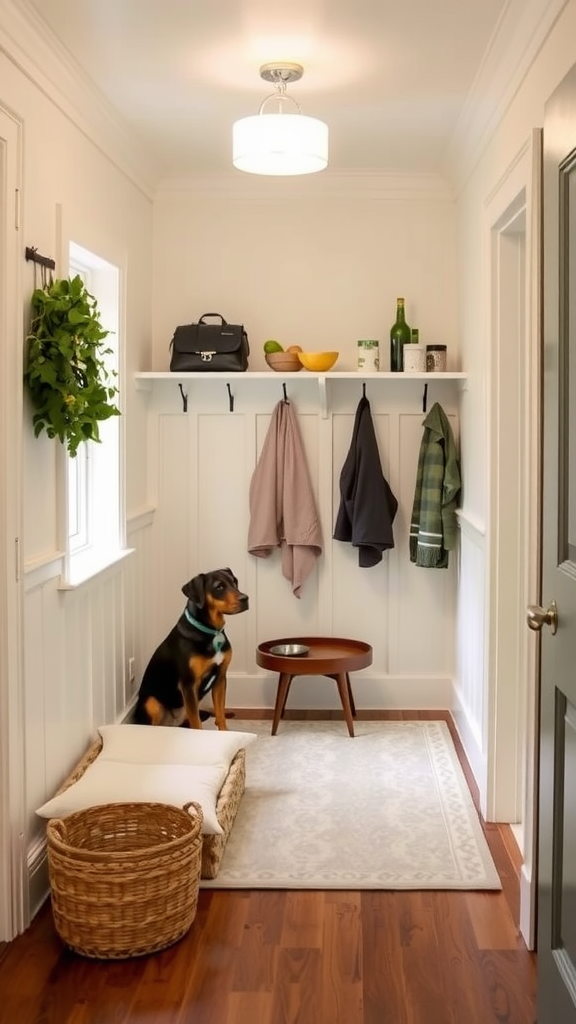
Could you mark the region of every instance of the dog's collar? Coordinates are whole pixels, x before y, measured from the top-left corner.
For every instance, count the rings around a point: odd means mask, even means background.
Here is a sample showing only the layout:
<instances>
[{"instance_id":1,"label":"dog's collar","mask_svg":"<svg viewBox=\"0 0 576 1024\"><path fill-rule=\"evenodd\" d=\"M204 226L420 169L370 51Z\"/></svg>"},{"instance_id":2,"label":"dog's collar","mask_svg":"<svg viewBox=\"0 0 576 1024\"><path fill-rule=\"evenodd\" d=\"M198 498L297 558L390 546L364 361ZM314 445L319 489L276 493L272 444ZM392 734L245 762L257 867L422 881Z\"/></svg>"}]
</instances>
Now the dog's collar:
<instances>
[{"instance_id":1,"label":"dog's collar","mask_svg":"<svg viewBox=\"0 0 576 1024\"><path fill-rule=\"evenodd\" d=\"M212 643L215 651L218 652L222 649L226 641L226 637L223 630L217 630L207 626L199 622L191 616L187 608L185 608L184 613L187 620L191 625L203 632L212 636L213 640Z\"/></svg>"}]
</instances>

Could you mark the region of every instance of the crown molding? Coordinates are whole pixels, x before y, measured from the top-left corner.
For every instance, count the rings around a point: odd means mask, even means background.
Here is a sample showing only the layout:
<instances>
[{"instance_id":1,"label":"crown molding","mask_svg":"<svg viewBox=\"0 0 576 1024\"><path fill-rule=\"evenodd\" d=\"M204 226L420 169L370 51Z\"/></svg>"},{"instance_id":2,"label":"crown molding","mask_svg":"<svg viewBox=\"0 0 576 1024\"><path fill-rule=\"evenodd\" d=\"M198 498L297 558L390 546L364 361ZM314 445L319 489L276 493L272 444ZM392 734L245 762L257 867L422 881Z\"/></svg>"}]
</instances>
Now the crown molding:
<instances>
[{"instance_id":1,"label":"crown molding","mask_svg":"<svg viewBox=\"0 0 576 1024\"><path fill-rule=\"evenodd\" d=\"M155 166L153 157L140 141L120 119L111 106L26 0L0 0L0 50L64 116L72 122L120 172L130 179L148 198L152 198L156 182L160 176L160 166Z\"/></svg>"},{"instance_id":2,"label":"crown molding","mask_svg":"<svg viewBox=\"0 0 576 1024\"><path fill-rule=\"evenodd\" d=\"M506 112L552 28L569 0L509 0L502 13L457 124L447 151L445 167L447 177L453 184L455 195L462 190Z\"/></svg>"},{"instance_id":3,"label":"crown molding","mask_svg":"<svg viewBox=\"0 0 576 1024\"><path fill-rule=\"evenodd\" d=\"M216 175L193 175L182 177L167 177L160 181L156 193L156 199L160 201L183 195L271 204L293 200L302 201L308 199L315 202L338 200L397 202L401 201L453 203L454 198L449 185L442 176L431 174L406 174L368 170L341 172L328 169L319 173L301 176L279 177L262 176L233 171Z\"/></svg>"}]
</instances>

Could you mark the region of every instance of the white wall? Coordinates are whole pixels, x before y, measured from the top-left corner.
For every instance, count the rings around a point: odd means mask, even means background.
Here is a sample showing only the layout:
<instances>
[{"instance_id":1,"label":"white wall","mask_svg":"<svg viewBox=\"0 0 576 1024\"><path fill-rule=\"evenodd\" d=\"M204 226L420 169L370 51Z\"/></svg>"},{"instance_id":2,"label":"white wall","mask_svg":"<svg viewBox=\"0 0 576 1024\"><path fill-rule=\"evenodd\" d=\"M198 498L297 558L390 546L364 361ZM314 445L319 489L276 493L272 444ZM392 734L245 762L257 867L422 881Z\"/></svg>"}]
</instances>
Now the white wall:
<instances>
[{"instance_id":1,"label":"white wall","mask_svg":"<svg viewBox=\"0 0 576 1024\"><path fill-rule=\"evenodd\" d=\"M58 68L48 83L35 63L33 34L23 36L23 49L10 38L16 27L17 12L3 3L0 14L3 50L0 54L0 104L10 110L22 125L21 214L21 334L10 334L8 342L17 348L18 378L7 385L19 388L32 289L42 282L32 263L24 262L26 245L57 261L56 275L67 275L67 240L72 239L121 267L125 365L129 386L124 388L123 400L126 452L126 507L136 554L76 592L65 594L58 589L62 549L60 507L63 477L62 450L58 442L33 437L30 404L24 401L23 444L23 518L21 540L23 577L24 680L9 680L22 696L24 738L14 744L22 755L13 784L25 792L24 840L12 845L24 850L24 864L14 866L15 878L26 877L31 883L16 917L25 922L45 893L42 828L33 808L59 785L102 721L111 721L123 713L130 695L126 675L126 657L142 649L144 636L149 632L147 570L146 457L142 439L146 432L146 404L132 386L133 370L149 364L151 348L152 199L145 186L126 170L112 142L115 133L95 132L84 119L81 88L66 97L58 88ZM14 894L0 893L0 899L10 900ZM20 822L12 826L20 836Z\"/></svg>"},{"instance_id":2,"label":"white wall","mask_svg":"<svg viewBox=\"0 0 576 1024\"><path fill-rule=\"evenodd\" d=\"M496 130L461 190L458 200L458 288L460 296L459 325L463 366L470 375L469 387L463 398L461 416L463 473L466 484L463 494L464 513L484 532L487 527L489 485L487 395L489 385L490 311L490 289L487 254L490 242L486 211L491 195L525 146L533 128L543 126L545 101L576 58L573 43L576 30L576 2L570 2L566 6ZM482 744L487 744L486 719L475 724L482 729ZM484 687L488 682L479 673L476 686ZM483 634L484 622L478 619L478 630ZM466 578L461 581L465 592L468 582Z\"/></svg>"},{"instance_id":3,"label":"white wall","mask_svg":"<svg viewBox=\"0 0 576 1024\"><path fill-rule=\"evenodd\" d=\"M231 322L244 322L251 342L250 370L267 369L261 345L269 337L285 345L300 344L302 348L338 350L341 354L335 369L356 369L356 339L380 338L382 369L389 369L389 331L395 317L397 295L405 296L407 322L419 328L422 343L447 343L450 369L460 369L456 277L456 229L454 205L443 182L427 177L313 175L296 183L286 179L266 180L238 174L219 182L207 181L167 183L155 200L154 263L153 369L168 369L168 347L174 328L210 311L220 312Z\"/></svg>"},{"instance_id":4,"label":"white wall","mask_svg":"<svg viewBox=\"0 0 576 1024\"><path fill-rule=\"evenodd\" d=\"M576 1L567 2L502 114L499 124L478 155L465 179L454 183L458 193L458 289L461 298L459 324L463 367L469 372L469 386L461 405L462 465L464 480L463 505L462 564L459 585L459 648L455 682L454 709L469 759L474 767L484 809L498 788L498 777L494 775L495 716L499 713L524 715L529 707L524 770L523 844L522 929L527 940L532 930L530 889L533 879L535 826L535 743L537 696L534 689L537 672L536 639L528 634L518 664L529 678L510 678L507 694L505 678L498 681L498 694L488 672L495 652L488 649L488 601L493 602L495 582L490 573L490 558L499 524L491 521L491 488L494 477L489 444L494 383L503 365L493 338L494 326L491 320L490 246L494 211L511 199L510 182L517 179L519 166L525 167L523 185L529 198L532 184L537 182L537 172L526 157L533 142L533 129L543 126L546 100L575 61ZM531 339L535 325L527 321L525 358L519 361L518 372L530 422L525 425L525 489L533 505L526 517L526 538L533 541L529 555L535 551L534 525L537 519L537 458L534 449L539 408L534 407L534 383L529 379L537 370ZM540 603L534 566L525 569L517 602L500 603L498 628L503 635L511 635L524 615L527 602ZM528 283L527 313L538 309L538 298ZM533 206L529 200L527 211L528 224L532 225ZM525 694L521 705L517 707L519 690ZM509 424L516 433L523 424ZM505 413L500 429L507 430Z\"/></svg>"},{"instance_id":5,"label":"white wall","mask_svg":"<svg viewBox=\"0 0 576 1024\"><path fill-rule=\"evenodd\" d=\"M486 395L490 324L486 253L489 242L485 210L490 197L530 138L532 129L543 125L545 101L576 59L574 44L576 24L576 2L570 0L535 60L497 129L476 163L468 180L461 186L457 204L458 240L458 290L460 298L458 331L460 336L463 365L470 375L470 386L462 406L463 458L465 467L474 467L474 472L466 472L465 508L471 519L486 524L489 468L487 464L487 416Z\"/></svg>"},{"instance_id":6,"label":"white wall","mask_svg":"<svg viewBox=\"0 0 576 1024\"><path fill-rule=\"evenodd\" d=\"M67 274L67 243L70 238L121 267L126 333L123 339L128 379L137 365L148 362L150 349L152 202L115 165L6 55L0 52L0 99L23 121L25 144L23 168L22 260L25 246L36 246L41 253L57 260L56 274ZM59 446L42 437L34 439L31 423L31 408L25 405L24 441L25 447L24 557L27 564L50 558L60 549L57 498ZM145 473L137 440L144 426L131 387L126 390L126 420L128 427L127 491L128 509L140 509L145 499ZM29 322L29 299L35 284L33 263L28 263L24 272L23 321L26 330Z\"/></svg>"}]
</instances>

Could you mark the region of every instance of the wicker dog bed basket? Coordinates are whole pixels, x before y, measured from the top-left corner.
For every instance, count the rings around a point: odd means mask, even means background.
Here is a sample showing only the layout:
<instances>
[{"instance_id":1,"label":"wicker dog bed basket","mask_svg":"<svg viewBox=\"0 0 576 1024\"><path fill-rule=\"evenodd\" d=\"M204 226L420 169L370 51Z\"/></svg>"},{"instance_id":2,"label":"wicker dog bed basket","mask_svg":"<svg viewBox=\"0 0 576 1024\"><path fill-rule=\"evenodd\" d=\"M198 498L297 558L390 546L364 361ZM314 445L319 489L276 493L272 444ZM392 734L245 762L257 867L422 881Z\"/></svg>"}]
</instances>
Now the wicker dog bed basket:
<instances>
[{"instance_id":1,"label":"wicker dog bed basket","mask_svg":"<svg viewBox=\"0 0 576 1024\"><path fill-rule=\"evenodd\" d=\"M217 877L226 846L245 788L245 748L241 748L234 758L217 799L216 816L223 830L222 834L211 834L203 836L201 878L211 880ZM80 779L89 766L95 761L102 749L102 739L99 735L58 790L59 794Z\"/></svg>"},{"instance_id":2,"label":"wicker dog bed basket","mask_svg":"<svg viewBox=\"0 0 576 1024\"><path fill-rule=\"evenodd\" d=\"M188 931L196 914L202 853L202 809L192 802L183 809L158 803L115 803L92 807L69 815L63 819L51 819L47 825L47 846L52 908L56 931L65 944L84 956L105 959L119 959L151 953L171 945Z\"/></svg>"}]
</instances>

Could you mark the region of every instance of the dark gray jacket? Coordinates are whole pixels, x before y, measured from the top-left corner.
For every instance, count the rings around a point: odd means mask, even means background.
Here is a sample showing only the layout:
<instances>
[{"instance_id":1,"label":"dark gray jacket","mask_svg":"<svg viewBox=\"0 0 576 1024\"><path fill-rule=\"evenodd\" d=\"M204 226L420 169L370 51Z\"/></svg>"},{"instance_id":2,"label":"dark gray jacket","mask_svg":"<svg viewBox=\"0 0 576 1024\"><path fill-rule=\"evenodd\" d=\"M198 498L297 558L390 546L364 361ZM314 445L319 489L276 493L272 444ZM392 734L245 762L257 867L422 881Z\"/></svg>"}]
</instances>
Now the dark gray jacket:
<instances>
[{"instance_id":1,"label":"dark gray jacket","mask_svg":"<svg viewBox=\"0 0 576 1024\"><path fill-rule=\"evenodd\" d=\"M358 548L358 563L360 567L371 567L382 561L382 551L395 547L392 526L398 506L398 502L382 472L377 442L368 398L362 397L357 408L351 445L341 471L340 480L341 500L333 535L334 539L351 543Z\"/></svg>"}]
</instances>

